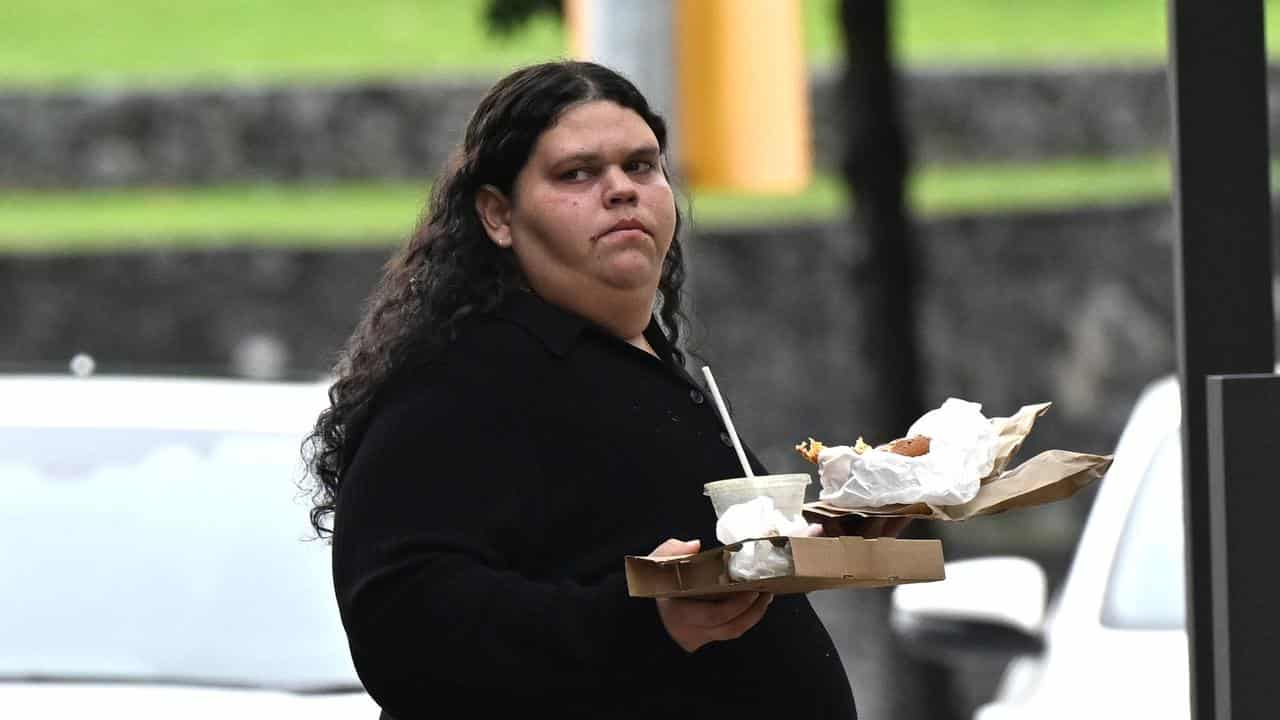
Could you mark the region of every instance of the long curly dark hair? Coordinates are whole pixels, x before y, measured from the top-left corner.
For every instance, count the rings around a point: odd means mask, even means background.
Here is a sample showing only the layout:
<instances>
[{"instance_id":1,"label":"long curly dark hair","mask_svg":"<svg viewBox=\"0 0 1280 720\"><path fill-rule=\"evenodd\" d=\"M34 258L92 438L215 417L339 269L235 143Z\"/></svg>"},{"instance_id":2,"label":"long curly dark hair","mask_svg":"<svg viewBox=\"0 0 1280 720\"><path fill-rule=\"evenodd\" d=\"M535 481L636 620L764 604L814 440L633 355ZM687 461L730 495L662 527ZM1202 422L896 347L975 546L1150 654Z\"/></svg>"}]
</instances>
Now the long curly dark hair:
<instances>
[{"instance_id":1,"label":"long curly dark hair","mask_svg":"<svg viewBox=\"0 0 1280 720\"><path fill-rule=\"evenodd\" d=\"M331 520L342 477L375 410L380 391L404 370L428 362L452 341L465 318L494 311L509 291L525 286L513 252L490 241L475 210L475 194L483 185L492 185L511 197L516 177L529 158L539 137L569 108L593 100L608 100L634 111L649 125L664 152L667 146L666 126L634 85L620 74L594 63L565 61L536 65L517 70L495 84L478 105L466 128L463 145L453 156L432 189L429 206L408 241L387 263L382 277L369 298L364 315L339 356L329 393L330 407L322 412L303 444L303 455L312 480L311 524L320 539L332 535ZM679 362L684 363L678 343L684 318L680 308L684 270L680 240L681 214L677 203L675 232L659 280L655 311Z\"/></svg>"}]
</instances>

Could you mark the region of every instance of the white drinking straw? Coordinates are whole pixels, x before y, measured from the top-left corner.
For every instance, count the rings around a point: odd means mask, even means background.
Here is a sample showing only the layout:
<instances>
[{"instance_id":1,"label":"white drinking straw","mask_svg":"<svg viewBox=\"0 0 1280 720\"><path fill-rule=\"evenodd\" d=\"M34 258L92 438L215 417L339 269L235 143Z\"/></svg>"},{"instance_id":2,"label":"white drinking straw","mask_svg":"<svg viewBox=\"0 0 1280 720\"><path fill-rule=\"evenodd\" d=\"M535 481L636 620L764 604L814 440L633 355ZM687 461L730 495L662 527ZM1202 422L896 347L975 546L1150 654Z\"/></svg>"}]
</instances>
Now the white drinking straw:
<instances>
[{"instance_id":1,"label":"white drinking straw","mask_svg":"<svg viewBox=\"0 0 1280 720\"><path fill-rule=\"evenodd\" d=\"M755 477L747 459L739 438L717 386L709 366L704 366L702 369L717 408L727 429L740 462L743 468L746 477Z\"/></svg>"}]
</instances>

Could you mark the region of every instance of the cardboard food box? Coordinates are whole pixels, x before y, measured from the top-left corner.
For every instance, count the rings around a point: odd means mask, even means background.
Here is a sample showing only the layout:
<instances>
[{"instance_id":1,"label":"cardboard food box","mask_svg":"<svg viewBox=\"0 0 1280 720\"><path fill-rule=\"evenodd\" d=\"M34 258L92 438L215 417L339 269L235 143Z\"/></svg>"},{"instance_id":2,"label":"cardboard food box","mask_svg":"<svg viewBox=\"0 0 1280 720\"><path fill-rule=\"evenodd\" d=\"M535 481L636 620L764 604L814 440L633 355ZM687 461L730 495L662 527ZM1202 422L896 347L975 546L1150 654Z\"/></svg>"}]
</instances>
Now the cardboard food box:
<instances>
[{"instance_id":1,"label":"cardboard food box","mask_svg":"<svg viewBox=\"0 0 1280 720\"><path fill-rule=\"evenodd\" d=\"M665 557L629 556L625 560L629 593L635 597L677 597L700 596L739 591L765 591L777 594L788 594L843 587L877 587L944 579L942 546L939 540L845 537L782 537L748 540L690 555ZM772 542L776 547L789 547L795 570L790 575L747 581L733 581L727 573L730 554L739 551L747 542Z\"/></svg>"}]
</instances>

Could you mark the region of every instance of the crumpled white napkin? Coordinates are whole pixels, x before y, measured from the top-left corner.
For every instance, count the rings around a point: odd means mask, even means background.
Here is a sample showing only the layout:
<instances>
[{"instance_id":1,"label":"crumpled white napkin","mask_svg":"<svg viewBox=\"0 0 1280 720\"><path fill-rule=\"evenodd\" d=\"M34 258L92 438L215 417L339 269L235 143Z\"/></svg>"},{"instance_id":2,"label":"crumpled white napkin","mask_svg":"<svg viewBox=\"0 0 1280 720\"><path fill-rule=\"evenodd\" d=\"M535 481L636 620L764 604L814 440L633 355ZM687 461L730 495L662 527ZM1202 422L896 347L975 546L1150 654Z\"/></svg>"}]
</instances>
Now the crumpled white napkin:
<instances>
[{"instance_id":1,"label":"crumpled white napkin","mask_svg":"<svg viewBox=\"0 0 1280 720\"><path fill-rule=\"evenodd\" d=\"M808 524L799 516L789 518L775 507L772 497L760 496L748 501L731 506L719 518L716 528L716 537L723 545L730 545L751 538L782 536L811 536L821 532L821 526ZM730 554L728 568L730 578L736 580L755 580L792 574L795 569L789 546L777 547L767 540L744 543L739 551Z\"/></svg>"},{"instance_id":2,"label":"crumpled white napkin","mask_svg":"<svg viewBox=\"0 0 1280 720\"><path fill-rule=\"evenodd\" d=\"M906 437L922 435L930 437L930 451L923 456L909 457L874 449L858 454L850 446L836 446L823 449L819 454L820 499L840 507L861 508L921 502L941 506L962 504L974 499L980 487L980 480L991 473L997 452L998 436L989 419L982 415L980 404L949 397L941 406L920 417L908 430Z\"/></svg>"}]
</instances>

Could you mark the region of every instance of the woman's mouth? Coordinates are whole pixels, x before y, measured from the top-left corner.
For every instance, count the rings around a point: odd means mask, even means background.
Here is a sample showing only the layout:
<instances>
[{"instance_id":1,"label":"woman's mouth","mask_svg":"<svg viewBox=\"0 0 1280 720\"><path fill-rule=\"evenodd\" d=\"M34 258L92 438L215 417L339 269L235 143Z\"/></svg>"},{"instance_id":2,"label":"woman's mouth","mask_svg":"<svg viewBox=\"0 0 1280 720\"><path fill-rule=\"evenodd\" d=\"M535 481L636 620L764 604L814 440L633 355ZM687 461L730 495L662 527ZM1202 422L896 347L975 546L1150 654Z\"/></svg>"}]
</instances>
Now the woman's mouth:
<instances>
[{"instance_id":1,"label":"woman's mouth","mask_svg":"<svg viewBox=\"0 0 1280 720\"><path fill-rule=\"evenodd\" d=\"M613 225L601 235L606 235L617 232L634 231L640 232L646 234L651 234L646 226L638 220L629 218L621 220Z\"/></svg>"}]
</instances>

